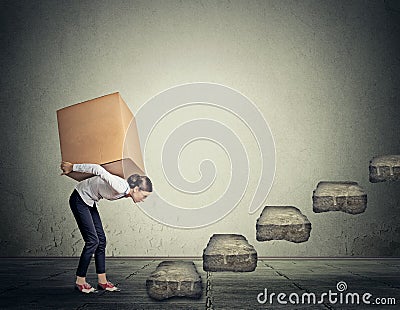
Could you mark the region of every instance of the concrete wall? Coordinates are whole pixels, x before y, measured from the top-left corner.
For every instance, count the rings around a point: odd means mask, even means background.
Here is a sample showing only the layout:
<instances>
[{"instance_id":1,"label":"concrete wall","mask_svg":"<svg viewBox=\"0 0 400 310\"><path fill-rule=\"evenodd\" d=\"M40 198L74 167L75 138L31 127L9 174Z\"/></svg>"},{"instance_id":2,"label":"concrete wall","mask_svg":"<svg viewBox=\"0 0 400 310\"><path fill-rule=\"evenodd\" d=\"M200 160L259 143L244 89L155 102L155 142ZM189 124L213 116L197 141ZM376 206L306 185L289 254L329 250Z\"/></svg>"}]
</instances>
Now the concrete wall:
<instances>
[{"instance_id":1,"label":"concrete wall","mask_svg":"<svg viewBox=\"0 0 400 310\"><path fill-rule=\"evenodd\" d=\"M0 210L0 256L60 256L79 255L83 244L81 237L68 205L68 198L76 181L59 176L60 153L57 128L56 109L119 90L134 112L152 96L175 85L199 81L219 83L234 88L249 97L258 107L268 122L275 140L277 160L275 182L264 205L295 205L312 221L311 237L307 243L293 244L283 241L260 243L255 240L255 222L261 211L249 216L247 211L251 196L248 192L235 210L219 222L203 228L190 230L167 227L151 219L128 201L101 202L100 211L108 239L107 255L152 256L200 256L212 233L239 233L245 235L261 256L400 256L400 183L371 184L368 180L368 162L375 155L400 153L399 97L400 93L400 13L390 2L375 1L1 1L1 126L0 188L2 200ZM368 192L368 207L365 213L355 216L337 212L318 214L312 212L312 191L320 180L355 180ZM190 155L182 159L189 179L199 172L191 167ZM161 177L154 172L152 177L155 184ZM222 190L222 184L212 190ZM228 171L223 168L220 177Z\"/></svg>"}]
</instances>

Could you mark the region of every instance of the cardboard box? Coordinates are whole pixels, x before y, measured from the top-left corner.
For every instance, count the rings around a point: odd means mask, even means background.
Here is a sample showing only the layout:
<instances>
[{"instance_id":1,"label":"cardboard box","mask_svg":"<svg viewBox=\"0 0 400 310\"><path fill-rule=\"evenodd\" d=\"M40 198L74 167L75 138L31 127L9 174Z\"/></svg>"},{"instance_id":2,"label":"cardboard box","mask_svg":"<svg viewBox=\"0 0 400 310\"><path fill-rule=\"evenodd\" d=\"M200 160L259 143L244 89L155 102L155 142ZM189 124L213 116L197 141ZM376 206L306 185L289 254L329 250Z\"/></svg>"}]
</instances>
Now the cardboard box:
<instances>
[{"instance_id":1,"label":"cardboard box","mask_svg":"<svg viewBox=\"0 0 400 310\"><path fill-rule=\"evenodd\" d=\"M102 165L109 172L125 178L134 173L144 175L144 166L136 124L133 114L118 92L70 106L57 111L57 117L62 161L67 161L73 163L93 163ZM67 175L79 181L92 176L91 174L85 174L73 172Z\"/></svg>"}]
</instances>

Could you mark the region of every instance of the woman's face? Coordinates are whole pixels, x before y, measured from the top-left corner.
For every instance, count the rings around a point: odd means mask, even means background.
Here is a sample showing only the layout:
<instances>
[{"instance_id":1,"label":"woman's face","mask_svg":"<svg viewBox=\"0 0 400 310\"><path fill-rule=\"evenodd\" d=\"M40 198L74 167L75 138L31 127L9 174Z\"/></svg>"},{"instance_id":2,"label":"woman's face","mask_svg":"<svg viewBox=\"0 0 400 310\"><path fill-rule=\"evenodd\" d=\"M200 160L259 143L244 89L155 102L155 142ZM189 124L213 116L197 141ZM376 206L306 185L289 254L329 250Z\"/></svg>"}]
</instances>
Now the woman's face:
<instances>
[{"instance_id":1,"label":"woman's face","mask_svg":"<svg viewBox=\"0 0 400 310\"><path fill-rule=\"evenodd\" d=\"M138 186L132 189L132 191L131 196L134 201L134 202L138 203L139 202L143 202L151 193L152 192L143 191L145 190L140 190Z\"/></svg>"}]
</instances>

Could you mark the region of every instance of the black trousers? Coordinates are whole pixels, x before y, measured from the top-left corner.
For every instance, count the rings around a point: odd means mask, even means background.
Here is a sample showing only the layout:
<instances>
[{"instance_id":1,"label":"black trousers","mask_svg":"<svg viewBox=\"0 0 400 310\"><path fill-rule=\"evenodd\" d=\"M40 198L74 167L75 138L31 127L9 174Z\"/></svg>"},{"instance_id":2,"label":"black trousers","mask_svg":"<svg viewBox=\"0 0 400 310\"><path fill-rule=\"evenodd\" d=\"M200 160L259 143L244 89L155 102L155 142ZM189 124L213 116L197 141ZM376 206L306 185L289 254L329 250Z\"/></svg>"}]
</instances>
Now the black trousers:
<instances>
[{"instance_id":1,"label":"black trousers","mask_svg":"<svg viewBox=\"0 0 400 310\"><path fill-rule=\"evenodd\" d=\"M95 261L96 273L99 274L105 273L105 256L106 238L96 204L92 207L88 206L82 199L77 191L75 189L70 197L69 204L70 202L70 207L75 218L84 241L85 245L82 251L76 273L77 276L82 277L86 277L87 270L94 253Z\"/></svg>"}]
</instances>

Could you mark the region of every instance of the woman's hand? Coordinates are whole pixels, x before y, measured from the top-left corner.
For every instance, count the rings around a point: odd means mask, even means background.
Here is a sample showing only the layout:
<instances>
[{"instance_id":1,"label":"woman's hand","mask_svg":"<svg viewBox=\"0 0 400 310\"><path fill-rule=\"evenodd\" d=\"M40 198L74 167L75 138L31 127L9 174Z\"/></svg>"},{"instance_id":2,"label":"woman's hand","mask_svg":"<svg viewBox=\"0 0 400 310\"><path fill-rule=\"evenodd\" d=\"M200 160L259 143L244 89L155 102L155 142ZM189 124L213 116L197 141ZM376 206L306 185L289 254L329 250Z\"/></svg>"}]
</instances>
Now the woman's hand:
<instances>
[{"instance_id":1,"label":"woman's hand","mask_svg":"<svg viewBox=\"0 0 400 310\"><path fill-rule=\"evenodd\" d=\"M69 162L63 161L62 160L60 167L62 169L63 173L60 175L65 175L71 172L72 172L73 168L73 164Z\"/></svg>"}]
</instances>

